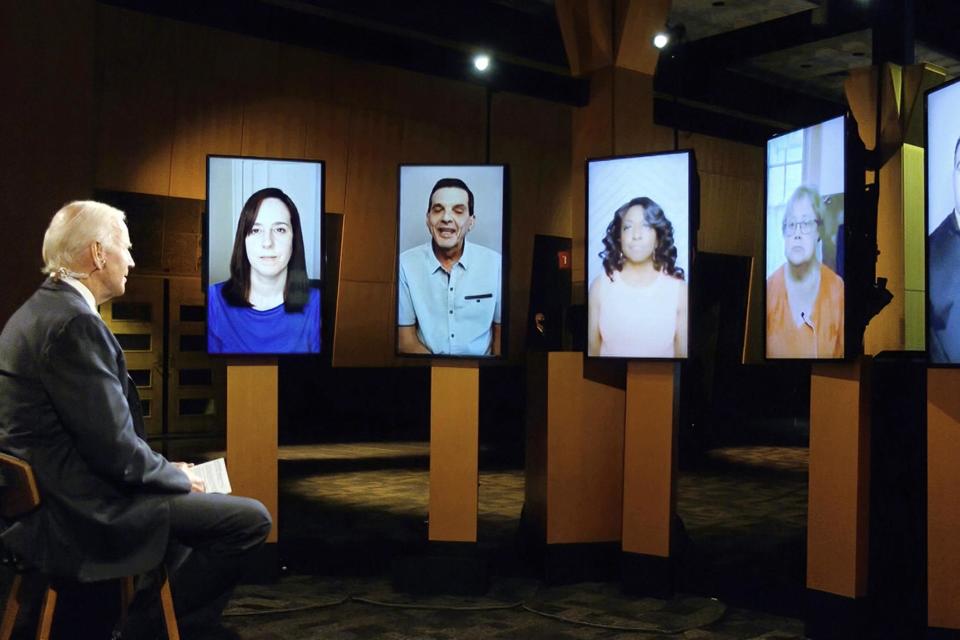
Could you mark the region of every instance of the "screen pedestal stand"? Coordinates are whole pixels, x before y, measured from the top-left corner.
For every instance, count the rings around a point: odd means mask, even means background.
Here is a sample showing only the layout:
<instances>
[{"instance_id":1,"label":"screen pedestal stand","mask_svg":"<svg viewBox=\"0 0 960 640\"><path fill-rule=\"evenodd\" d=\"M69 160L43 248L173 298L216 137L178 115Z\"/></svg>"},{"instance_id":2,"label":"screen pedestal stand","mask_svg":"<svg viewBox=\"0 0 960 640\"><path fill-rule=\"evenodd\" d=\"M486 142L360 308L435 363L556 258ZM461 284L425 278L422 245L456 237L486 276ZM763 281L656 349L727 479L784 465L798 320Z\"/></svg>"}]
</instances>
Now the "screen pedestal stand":
<instances>
[{"instance_id":1,"label":"screen pedestal stand","mask_svg":"<svg viewBox=\"0 0 960 640\"><path fill-rule=\"evenodd\" d=\"M620 362L586 360L581 352L530 352L527 359L526 394L525 492L520 528L523 553L542 571L544 582L551 584L616 580L619 575L621 562L624 396L624 368Z\"/></svg>"},{"instance_id":2,"label":"screen pedestal stand","mask_svg":"<svg viewBox=\"0 0 960 640\"><path fill-rule=\"evenodd\" d=\"M279 555L277 550L278 526L278 370L276 358L229 359L227 367L226 444L226 464L234 495L255 498L264 504L273 519L273 526L261 551L248 567L245 577L248 581L272 581L278 577Z\"/></svg>"},{"instance_id":3,"label":"screen pedestal stand","mask_svg":"<svg viewBox=\"0 0 960 640\"><path fill-rule=\"evenodd\" d=\"M675 510L676 426L675 397L675 363L632 361L627 364L624 448L622 548L622 586L627 593L670 599L675 588L673 559L671 555L671 536Z\"/></svg>"},{"instance_id":4,"label":"screen pedestal stand","mask_svg":"<svg viewBox=\"0 0 960 640\"><path fill-rule=\"evenodd\" d=\"M927 504L928 626L935 629L960 630L960 537L956 534L960 527L960 503L957 499L956 489L960 484L960 408L960 369L929 369L927 373ZM943 637L956 637L943 632Z\"/></svg>"},{"instance_id":5,"label":"screen pedestal stand","mask_svg":"<svg viewBox=\"0 0 960 640\"><path fill-rule=\"evenodd\" d=\"M813 639L862 637L867 622L866 606L869 525L870 358L864 357L855 362L814 363L811 369L809 437L807 548L807 605L806 635Z\"/></svg>"},{"instance_id":6,"label":"screen pedestal stand","mask_svg":"<svg viewBox=\"0 0 960 640\"><path fill-rule=\"evenodd\" d=\"M394 567L394 585L398 590L425 594L434 593L473 595L485 593L488 588L488 573L486 563L477 551L478 467L479 389L479 369L476 360L459 363L452 362L431 366L431 428L430 447L428 553L424 556L399 558Z\"/></svg>"},{"instance_id":7,"label":"screen pedestal stand","mask_svg":"<svg viewBox=\"0 0 960 640\"><path fill-rule=\"evenodd\" d=\"M459 366L455 365L433 366L431 370L431 428L430 447L429 540L440 542L464 542L475 543L477 539L478 478L479 369L475 362Z\"/></svg>"}]
</instances>

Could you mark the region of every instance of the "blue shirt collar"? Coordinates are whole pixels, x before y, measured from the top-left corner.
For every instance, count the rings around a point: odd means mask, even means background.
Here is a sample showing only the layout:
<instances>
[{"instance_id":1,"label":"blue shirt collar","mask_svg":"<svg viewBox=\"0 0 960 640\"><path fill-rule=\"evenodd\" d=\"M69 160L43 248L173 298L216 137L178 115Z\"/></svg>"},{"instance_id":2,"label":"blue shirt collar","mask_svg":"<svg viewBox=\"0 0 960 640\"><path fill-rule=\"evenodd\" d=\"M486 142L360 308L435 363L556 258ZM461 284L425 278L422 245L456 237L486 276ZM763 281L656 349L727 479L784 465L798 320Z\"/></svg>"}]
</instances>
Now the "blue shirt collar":
<instances>
[{"instance_id":1,"label":"blue shirt collar","mask_svg":"<svg viewBox=\"0 0 960 640\"><path fill-rule=\"evenodd\" d=\"M453 266L461 266L464 270L468 270L468 267L472 253L470 249L470 244L464 238L464 244L460 259ZM438 269L445 271L442 264L436 256L433 249L433 241L431 240L427 245L427 251L429 256L434 262L435 266L430 273L435 273Z\"/></svg>"}]
</instances>

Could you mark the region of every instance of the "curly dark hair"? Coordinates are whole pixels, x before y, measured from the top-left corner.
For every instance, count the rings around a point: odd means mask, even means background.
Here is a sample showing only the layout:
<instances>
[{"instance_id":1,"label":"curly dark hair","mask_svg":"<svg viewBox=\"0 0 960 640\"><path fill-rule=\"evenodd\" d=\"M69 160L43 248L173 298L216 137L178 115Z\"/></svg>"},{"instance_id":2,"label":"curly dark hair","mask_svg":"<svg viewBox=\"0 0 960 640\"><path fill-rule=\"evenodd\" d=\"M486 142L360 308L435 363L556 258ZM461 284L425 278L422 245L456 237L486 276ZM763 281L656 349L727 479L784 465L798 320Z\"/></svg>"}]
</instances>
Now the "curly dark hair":
<instances>
[{"instance_id":1,"label":"curly dark hair","mask_svg":"<svg viewBox=\"0 0 960 640\"><path fill-rule=\"evenodd\" d=\"M613 219L607 227L603 240L604 250L599 253L606 274L612 280L613 272L622 270L625 260L621 247L621 229L623 217L630 208L636 206L642 207L644 214L644 222L656 231L657 240L653 256L653 263L655 269L680 280L684 280L684 270L676 266L677 250L674 241L673 226L657 203L646 197L639 197L631 200L617 209L614 213Z\"/></svg>"}]
</instances>

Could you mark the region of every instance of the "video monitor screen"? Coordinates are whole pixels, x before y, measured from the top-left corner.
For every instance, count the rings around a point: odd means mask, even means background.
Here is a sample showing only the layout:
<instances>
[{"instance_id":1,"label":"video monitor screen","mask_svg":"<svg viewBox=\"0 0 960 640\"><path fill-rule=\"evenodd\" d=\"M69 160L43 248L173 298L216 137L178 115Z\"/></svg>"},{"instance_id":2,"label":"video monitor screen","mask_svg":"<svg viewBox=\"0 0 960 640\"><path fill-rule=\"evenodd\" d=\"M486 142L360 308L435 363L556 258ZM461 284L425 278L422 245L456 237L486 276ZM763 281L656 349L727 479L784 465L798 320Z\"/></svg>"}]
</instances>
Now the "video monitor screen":
<instances>
[{"instance_id":1,"label":"video monitor screen","mask_svg":"<svg viewBox=\"0 0 960 640\"><path fill-rule=\"evenodd\" d=\"M506 167L502 165L433 165L401 165L399 172L396 350L399 355L439 357L502 357L505 350L505 231Z\"/></svg>"},{"instance_id":2,"label":"video monitor screen","mask_svg":"<svg viewBox=\"0 0 960 640\"><path fill-rule=\"evenodd\" d=\"M696 180L692 151L587 160L586 275L588 285L587 356L660 360L685 359L688 353L689 314L688 283L690 278L691 230L695 216L692 183Z\"/></svg>"},{"instance_id":3,"label":"video monitor screen","mask_svg":"<svg viewBox=\"0 0 960 640\"><path fill-rule=\"evenodd\" d=\"M207 346L209 354L316 354L321 352L321 281L324 258L322 229L324 164L320 162L242 157L207 156L207 219L205 249L207 283Z\"/></svg>"},{"instance_id":4,"label":"video monitor screen","mask_svg":"<svg viewBox=\"0 0 960 640\"><path fill-rule=\"evenodd\" d=\"M845 173L845 118L841 116L818 124L776 136L767 142L766 156L765 321L765 354L767 359L843 359L845 355L844 227Z\"/></svg>"},{"instance_id":5,"label":"video monitor screen","mask_svg":"<svg viewBox=\"0 0 960 640\"><path fill-rule=\"evenodd\" d=\"M960 214L960 82L954 81L929 91L926 96L926 186L927 334L927 350L930 363L938 365L960 365L960 226L957 221Z\"/></svg>"}]
</instances>

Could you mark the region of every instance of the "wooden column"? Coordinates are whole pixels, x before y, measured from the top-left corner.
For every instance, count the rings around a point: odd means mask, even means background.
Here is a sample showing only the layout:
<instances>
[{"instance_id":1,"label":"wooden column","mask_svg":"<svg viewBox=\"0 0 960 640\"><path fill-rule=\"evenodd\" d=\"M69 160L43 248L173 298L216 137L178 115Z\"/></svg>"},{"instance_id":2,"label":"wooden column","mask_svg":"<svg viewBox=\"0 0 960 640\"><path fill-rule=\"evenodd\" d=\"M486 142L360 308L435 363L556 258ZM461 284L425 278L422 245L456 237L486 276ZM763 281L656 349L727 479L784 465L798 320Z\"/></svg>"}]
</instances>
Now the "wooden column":
<instances>
[{"instance_id":1,"label":"wooden column","mask_svg":"<svg viewBox=\"0 0 960 640\"><path fill-rule=\"evenodd\" d=\"M956 494L960 485L960 391L960 369L929 369L927 379L927 508L928 623L930 627L960 630L960 500Z\"/></svg>"},{"instance_id":2,"label":"wooden column","mask_svg":"<svg viewBox=\"0 0 960 640\"><path fill-rule=\"evenodd\" d=\"M845 93L858 126L859 134L868 150L876 149L880 165L877 222L877 276L888 278L887 287L895 297L868 325L864 338L865 353L873 354L886 350L923 349L924 305L923 159L923 91L944 81L942 71L925 64L906 66L886 64L881 67L880 108L880 140L876 135L877 107L877 66L852 70L845 83ZM874 172L867 172L867 184L875 182Z\"/></svg>"},{"instance_id":3,"label":"wooden column","mask_svg":"<svg viewBox=\"0 0 960 640\"><path fill-rule=\"evenodd\" d=\"M278 534L278 369L275 358L229 361L227 368L227 444L226 463L234 495L252 497L262 502L271 514L273 526L267 539L268 543L276 542Z\"/></svg>"},{"instance_id":4,"label":"wooden column","mask_svg":"<svg viewBox=\"0 0 960 640\"><path fill-rule=\"evenodd\" d=\"M590 76L590 104L574 112L572 123L571 193L574 213L573 234L574 299L585 298L590 284L585 281L585 203L584 162L586 158L667 150L673 148L672 130L654 124L653 78L660 53L652 44L653 34L664 27L670 11L671 0L558 0L556 4L558 19L573 74ZM662 583L670 581L662 570L665 564L656 560L669 557L669 536L673 475L673 363L668 363L628 364L624 435L621 445L623 466L620 486L621 514L618 530L625 562L643 561L643 566L624 567L625 590L665 594ZM592 457L612 452L598 443L589 441L584 444ZM633 578L643 578L647 584L632 584ZM649 399L652 406L640 406ZM614 464L609 458L600 464Z\"/></svg>"},{"instance_id":5,"label":"wooden column","mask_svg":"<svg viewBox=\"0 0 960 640\"><path fill-rule=\"evenodd\" d=\"M430 451L429 540L440 542L477 542L478 476L479 370L476 362L436 366L431 367L431 428Z\"/></svg>"},{"instance_id":6,"label":"wooden column","mask_svg":"<svg viewBox=\"0 0 960 640\"><path fill-rule=\"evenodd\" d=\"M586 297L584 241L585 183L584 161L588 158L672 149L672 130L653 124L653 80L659 53L651 44L652 35L664 26L670 10L670 0L557 0L556 5L557 17L573 75L591 78L589 104L574 111L572 121L572 145L570 179L573 216L573 274L574 300L580 295Z\"/></svg>"},{"instance_id":7,"label":"wooden column","mask_svg":"<svg viewBox=\"0 0 960 640\"><path fill-rule=\"evenodd\" d=\"M807 541L807 586L812 597L807 632L812 637L841 637L831 632L823 636L824 628L847 629L853 632L860 628L856 600L866 596L869 529L869 383L868 379L869 359L850 363L822 363L812 365L810 399L810 448Z\"/></svg>"}]
</instances>

